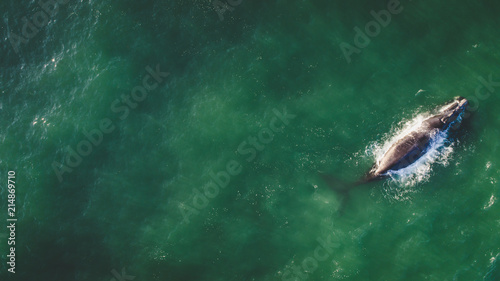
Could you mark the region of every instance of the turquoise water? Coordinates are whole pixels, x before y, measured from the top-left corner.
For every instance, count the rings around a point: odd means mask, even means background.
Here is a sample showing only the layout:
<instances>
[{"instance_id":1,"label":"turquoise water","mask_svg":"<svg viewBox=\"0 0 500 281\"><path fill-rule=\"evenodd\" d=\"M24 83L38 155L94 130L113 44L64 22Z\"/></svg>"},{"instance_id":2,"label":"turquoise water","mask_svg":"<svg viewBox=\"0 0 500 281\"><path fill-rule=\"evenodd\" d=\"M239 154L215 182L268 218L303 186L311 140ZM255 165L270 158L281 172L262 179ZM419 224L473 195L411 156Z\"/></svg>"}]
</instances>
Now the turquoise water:
<instances>
[{"instance_id":1,"label":"turquoise water","mask_svg":"<svg viewBox=\"0 0 500 281\"><path fill-rule=\"evenodd\" d=\"M453 3L402 1L391 18L362 48L355 44L356 26L362 29L374 19L371 11L387 10L389 1L230 1L232 6L220 16L209 1L107 1L64 2L30 38L12 45L13 34L23 36L24 17L30 20L43 9L34 1L1 1L2 19L0 125L1 220L7 225L7 171L16 172L16 274L8 273L8 228L0 231L0 280L280 280L500 280L499 146L500 38L500 5L491 1L457 1ZM423 169L413 169L407 179L386 179L352 191L346 204L316 174L323 170L345 181L355 181L371 168L377 150L405 128L405 124L459 94L470 99L472 108L446 150ZM359 49L348 60L339 46L343 42ZM153 86L137 101L144 78Z\"/></svg>"}]
</instances>

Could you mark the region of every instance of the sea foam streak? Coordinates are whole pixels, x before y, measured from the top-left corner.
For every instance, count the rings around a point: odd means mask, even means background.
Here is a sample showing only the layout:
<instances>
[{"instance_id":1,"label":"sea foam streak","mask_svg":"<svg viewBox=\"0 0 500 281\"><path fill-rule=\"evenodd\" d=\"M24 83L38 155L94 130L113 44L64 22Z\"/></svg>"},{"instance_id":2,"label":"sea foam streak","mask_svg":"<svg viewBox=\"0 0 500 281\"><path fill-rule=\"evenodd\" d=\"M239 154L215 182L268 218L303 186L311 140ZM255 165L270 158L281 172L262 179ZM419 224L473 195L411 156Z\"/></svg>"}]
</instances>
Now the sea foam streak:
<instances>
[{"instance_id":1,"label":"sea foam streak","mask_svg":"<svg viewBox=\"0 0 500 281\"><path fill-rule=\"evenodd\" d=\"M444 166L448 165L453 149L453 142L448 139L448 133L449 129L443 131L437 132L432 136L431 141L426 153L415 162L406 168L395 171L391 171L387 173L390 178L386 181L384 191L388 196L396 200L408 200L410 193L416 192L415 186L420 183L425 182L430 178L433 166L439 164ZM401 122L387 134L383 137L381 141L372 143L365 149L365 156L375 158L378 163L393 144L406 135L416 130L421 126L423 121L431 116L428 112L417 115L410 120Z\"/></svg>"}]
</instances>

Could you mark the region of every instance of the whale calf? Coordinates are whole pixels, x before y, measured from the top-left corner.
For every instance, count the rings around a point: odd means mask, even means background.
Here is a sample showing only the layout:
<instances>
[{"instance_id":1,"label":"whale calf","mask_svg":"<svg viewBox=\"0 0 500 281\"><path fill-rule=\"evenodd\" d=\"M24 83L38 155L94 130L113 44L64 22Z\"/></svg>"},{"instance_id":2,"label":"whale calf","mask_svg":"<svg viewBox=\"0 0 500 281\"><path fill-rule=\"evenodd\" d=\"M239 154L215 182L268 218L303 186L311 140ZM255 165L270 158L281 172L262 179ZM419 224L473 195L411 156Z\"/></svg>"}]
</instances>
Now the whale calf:
<instances>
[{"instance_id":1,"label":"whale calf","mask_svg":"<svg viewBox=\"0 0 500 281\"><path fill-rule=\"evenodd\" d=\"M467 98L457 97L434 112L434 114L423 121L422 123L407 134L395 141L379 160L374 163L371 170L367 173L365 177L356 183L348 185L342 184L337 180L329 175L319 173L335 190L345 190L346 188L355 186L375 180L382 179L389 176L389 172L397 171L407 167L414 163L426 153L432 141L433 136L440 132L448 130L451 126L461 122L461 117L467 108L468 104Z\"/></svg>"}]
</instances>

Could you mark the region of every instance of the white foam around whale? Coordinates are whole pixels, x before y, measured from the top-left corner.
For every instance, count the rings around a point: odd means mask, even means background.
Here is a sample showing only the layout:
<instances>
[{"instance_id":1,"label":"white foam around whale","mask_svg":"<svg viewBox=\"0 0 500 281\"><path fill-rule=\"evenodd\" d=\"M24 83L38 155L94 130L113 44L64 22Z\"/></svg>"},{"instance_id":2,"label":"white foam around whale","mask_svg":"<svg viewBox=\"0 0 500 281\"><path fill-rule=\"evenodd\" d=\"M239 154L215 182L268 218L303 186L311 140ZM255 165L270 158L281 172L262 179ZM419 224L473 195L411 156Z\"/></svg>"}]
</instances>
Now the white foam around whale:
<instances>
[{"instance_id":1,"label":"white foam around whale","mask_svg":"<svg viewBox=\"0 0 500 281\"><path fill-rule=\"evenodd\" d=\"M447 166L453 152L454 142L448 139L448 130L437 132L432 136L431 143L426 153L414 163L406 168L395 171L391 171L387 173L390 177L385 183L384 193L396 200L405 200L409 199L409 195L417 191L416 186L420 183L428 181L432 173L432 169L437 165ZM388 133L378 142L371 143L365 150L365 156L376 159L377 164L391 146L400 139L414 130L418 130L424 120L432 115L428 113L425 113L417 115L410 120L403 120Z\"/></svg>"}]
</instances>

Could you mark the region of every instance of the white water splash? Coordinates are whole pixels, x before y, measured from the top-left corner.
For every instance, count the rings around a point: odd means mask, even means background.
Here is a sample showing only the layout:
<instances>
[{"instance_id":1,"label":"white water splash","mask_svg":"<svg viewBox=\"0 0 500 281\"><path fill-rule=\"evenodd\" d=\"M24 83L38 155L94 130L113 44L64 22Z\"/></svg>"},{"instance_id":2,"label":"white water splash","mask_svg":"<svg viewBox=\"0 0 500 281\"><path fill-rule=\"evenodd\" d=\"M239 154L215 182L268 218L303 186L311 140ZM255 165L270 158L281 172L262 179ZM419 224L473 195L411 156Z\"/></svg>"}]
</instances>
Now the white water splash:
<instances>
[{"instance_id":1,"label":"white water splash","mask_svg":"<svg viewBox=\"0 0 500 281\"><path fill-rule=\"evenodd\" d=\"M398 201L411 199L410 194L418 192L417 185L424 182L428 181L431 176L433 167L437 165L447 166L451 157L453 151L454 143L448 139L448 130L437 132L432 136L431 141L426 153L414 163L403 169L388 172L389 178L384 184L384 192L387 197L394 199ZM392 145L400 139L419 128L423 124L421 123L432 115L428 113L423 113L415 116L410 120L400 122L399 124L383 137L381 141L372 143L365 149L365 155L371 158L375 158L378 164L382 158Z\"/></svg>"},{"instance_id":2,"label":"white water splash","mask_svg":"<svg viewBox=\"0 0 500 281\"><path fill-rule=\"evenodd\" d=\"M489 200L489 202L482 208L485 210L490 208L496 201L496 197L493 195L492 195Z\"/></svg>"}]
</instances>

